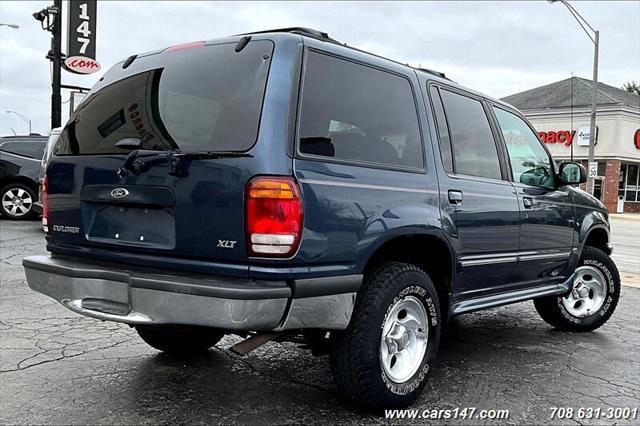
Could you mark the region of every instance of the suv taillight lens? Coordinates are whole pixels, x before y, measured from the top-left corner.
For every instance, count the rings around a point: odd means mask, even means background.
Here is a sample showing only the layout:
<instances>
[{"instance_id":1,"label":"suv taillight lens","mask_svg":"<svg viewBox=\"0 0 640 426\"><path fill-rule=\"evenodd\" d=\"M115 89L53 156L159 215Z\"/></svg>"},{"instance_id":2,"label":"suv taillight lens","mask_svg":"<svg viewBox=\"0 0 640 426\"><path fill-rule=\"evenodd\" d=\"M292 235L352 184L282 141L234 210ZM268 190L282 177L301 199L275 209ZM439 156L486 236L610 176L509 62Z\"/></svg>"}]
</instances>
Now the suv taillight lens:
<instances>
[{"instance_id":1,"label":"suv taillight lens","mask_svg":"<svg viewBox=\"0 0 640 426\"><path fill-rule=\"evenodd\" d=\"M49 233L48 222L48 212L49 208L48 203L48 190L47 177L45 176L42 181L41 185L42 201L41 199L42 207L42 226L45 233Z\"/></svg>"},{"instance_id":2,"label":"suv taillight lens","mask_svg":"<svg viewBox=\"0 0 640 426\"><path fill-rule=\"evenodd\" d=\"M256 177L249 182L246 192L246 224L248 253L253 256L268 257L288 257L294 254L298 246L302 229L302 202L299 189L294 179L290 177Z\"/></svg>"}]
</instances>

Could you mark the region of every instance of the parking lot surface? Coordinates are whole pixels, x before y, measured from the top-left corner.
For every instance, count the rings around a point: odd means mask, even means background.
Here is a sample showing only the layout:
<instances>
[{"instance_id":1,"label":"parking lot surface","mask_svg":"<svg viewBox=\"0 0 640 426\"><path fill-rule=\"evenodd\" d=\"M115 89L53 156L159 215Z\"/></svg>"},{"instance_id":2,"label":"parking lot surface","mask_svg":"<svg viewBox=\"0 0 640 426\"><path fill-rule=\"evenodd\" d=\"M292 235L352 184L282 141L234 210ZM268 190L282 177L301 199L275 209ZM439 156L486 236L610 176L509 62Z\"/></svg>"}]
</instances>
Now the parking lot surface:
<instances>
[{"instance_id":1,"label":"parking lot surface","mask_svg":"<svg viewBox=\"0 0 640 426\"><path fill-rule=\"evenodd\" d=\"M20 261L24 256L46 253L39 223L0 221L0 424L63 424L248 423L387 423L383 417L356 409L337 399L326 357L316 357L294 345L270 343L242 358L226 350L239 338L227 337L205 356L194 359L178 359L163 355L144 344L129 326L80 317L45 296L33 292L27 287ZM637 424L640 420L552 420L552 407L637 408L640 404L640 288L623 287L620 305L609 322L596 332L580 334L555 331L537 316L531 301L455 318L443 340L438 363L424 392L412 409L448 409L469 407L509 410L509 420L483 422L488 423ZM477 418L445 422L449 423L478 424Z\"/></svg>"}]
</instances>

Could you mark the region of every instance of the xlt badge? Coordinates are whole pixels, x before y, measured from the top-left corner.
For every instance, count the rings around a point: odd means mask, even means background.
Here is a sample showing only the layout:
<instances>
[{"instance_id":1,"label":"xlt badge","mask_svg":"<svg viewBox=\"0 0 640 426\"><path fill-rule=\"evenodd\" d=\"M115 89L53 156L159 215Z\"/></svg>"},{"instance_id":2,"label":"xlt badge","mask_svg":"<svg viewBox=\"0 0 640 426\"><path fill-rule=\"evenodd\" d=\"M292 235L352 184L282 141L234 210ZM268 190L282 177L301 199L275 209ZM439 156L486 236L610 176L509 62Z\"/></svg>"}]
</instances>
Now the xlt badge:
<instances>
[{"instance_id":1,"label":"xlt badge","mask_svg":"<svg viewBox=\"0 0 640 426\"><path fill-rule=\"evenodd\" d=\"M218 240L218 242L217 247L220 248L234 248L234 247L237 242L238 241L226 240Z\"/></svg>"}]
</instances>

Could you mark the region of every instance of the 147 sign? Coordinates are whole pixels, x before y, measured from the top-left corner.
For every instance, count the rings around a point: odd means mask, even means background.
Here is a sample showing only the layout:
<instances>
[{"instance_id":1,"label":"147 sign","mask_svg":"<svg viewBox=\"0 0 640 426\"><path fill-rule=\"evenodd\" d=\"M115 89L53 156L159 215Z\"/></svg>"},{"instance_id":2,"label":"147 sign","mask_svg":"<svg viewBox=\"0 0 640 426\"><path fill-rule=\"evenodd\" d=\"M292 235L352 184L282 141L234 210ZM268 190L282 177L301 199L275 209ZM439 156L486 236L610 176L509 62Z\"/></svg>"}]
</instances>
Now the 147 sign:
<instances>
[{"instance_id":1,"label":"147 sign","mask_svg":"<svg viewBox=\"0 0 640 426\"><path fill-rule=\"evenodd\" d=\"M68 3L69 10L68 21L67 44L67 56L64 62L64 66L68 71L81 74L88 74L96 72L100 70L100 66L96 59L96 0L70 0Z\"/></svg>"}]
</instances>

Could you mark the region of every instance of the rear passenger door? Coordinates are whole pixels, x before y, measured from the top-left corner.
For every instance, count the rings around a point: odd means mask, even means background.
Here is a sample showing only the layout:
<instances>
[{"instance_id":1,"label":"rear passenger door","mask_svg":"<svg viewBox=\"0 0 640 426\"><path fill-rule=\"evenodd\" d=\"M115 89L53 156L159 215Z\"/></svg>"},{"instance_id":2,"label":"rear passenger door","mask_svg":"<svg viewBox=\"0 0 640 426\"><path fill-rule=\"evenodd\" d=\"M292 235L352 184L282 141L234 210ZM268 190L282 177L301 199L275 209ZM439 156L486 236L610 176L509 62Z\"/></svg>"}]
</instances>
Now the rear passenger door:
<instances>
[{"instance_id":1,"label":"rear passenger door","mask_svg":"<svg viewBox=\"0 0 640 426\"><path fill-rule=\"evenodd\" d=\"M454 284L454 298L475 296L508 290L506 285L516 281L515 273L519 244L519 211L518 200L505 169L506 156L496 138L496 130L492 129L487 107L481 98L470 94L443 86L431 85L429 91L434 110L439 144L442 160L439 165L442 169L439 174L440 204L444 230L456 251L458 272Z\"/></svg>"},{"instance_id":2,"label":"rear passenger door","mask_svg":"<svg viewBox=\"0 0 640 426\"><path fill-rule=\"evenodd\" d=\"M424 155L421 133L424 106L416 97L417 80L414 72L394 63L354 53L354 58L346 58L330 52L308 49L304 58L299 108L298 136L294 161L294 173L300 185L304 204L304 227L299 252L293 262L299 262L297 266L312 264L327 274L338 264L340 273L360 273L372 252L388 239L405 234L438 232L436 228L419 224L436 224L440 213L437 208L438 192L432 157Z\"/></svg>"},{"instance_id":3,"label":"rear passenger door","mask_svg":"<svg viewBox=\"0 0 640 426\"><path fill-rule=\"evenodd\" d=\"M522 117L500 105L493 105L492 110L507 149L514 187L516 188L521 209L520 248L518 273L520 280L534 283L564 276L571 252L575 229L572 201L567 186L558 185L552 159L538 138L535 132Z\"/></svg>"}]
</instances>

